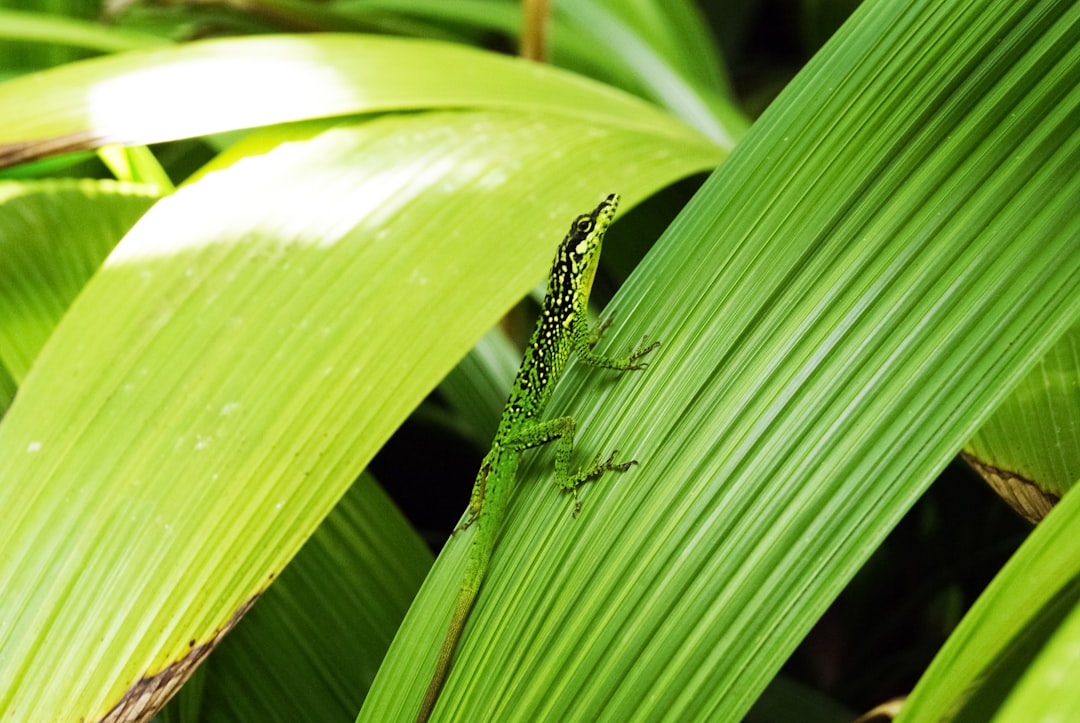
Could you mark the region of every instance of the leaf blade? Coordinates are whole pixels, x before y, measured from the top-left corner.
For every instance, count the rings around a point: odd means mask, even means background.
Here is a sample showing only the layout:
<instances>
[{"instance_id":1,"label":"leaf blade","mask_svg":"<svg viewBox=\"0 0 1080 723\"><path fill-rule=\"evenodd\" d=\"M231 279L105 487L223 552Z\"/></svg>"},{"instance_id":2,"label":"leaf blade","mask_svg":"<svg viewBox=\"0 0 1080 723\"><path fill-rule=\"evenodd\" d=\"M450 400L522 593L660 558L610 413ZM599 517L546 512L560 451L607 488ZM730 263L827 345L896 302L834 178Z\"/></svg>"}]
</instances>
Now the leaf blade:
<instances>
[{"instance_id":1,"label":"leaf blade","mask_svg":"<svg viewBox=\"0 0 1080 723\"><path fill-rule=\"evenodd\" d=\"M566 215L623 171L630 199L710 161L692 147L545 114L461 111L385 117L326 129L299 128L292 141L204 176L156 205L120 244L61 321L0 427L0 498L10 516L0 574L7 612L0 621L0 708L9 716L102 717L125 693L137 700L176 685L299 547L381 443L484 329L541 274Z\"/></svg>"},{"instance_id":2,"label":"leaf blade","mask_svg":"<svg viewBox=\"0 0 1080 723\"><path fill-rule=\"evenodd\" d=\"M584 456L618 447L641 461L632 478L591 485L576 523L535 478L548 478L543 453L523 463L518 493L434 719L534 716L553 719L636 720L738 719L834 596L1007 391L1080 313L1080 231L1072 200L1080 190L1080 135L1076 131L1077 88L1061 70L1077 65L1075 8L1068 3L1034 2L1005 8L988 3L934 2L902 7L882 2L864 4L848 27L768 112L671 227L612 302L621 323L604 342L621 346L649 333L664 343L646 375L608 385L572 371L553 397L550 415L576 414ZM453 539L387 654L385 689L377 680L358 720L411 715L427 681L414 660L440 640L467 539Z\"/></svg>"}]
</instances>

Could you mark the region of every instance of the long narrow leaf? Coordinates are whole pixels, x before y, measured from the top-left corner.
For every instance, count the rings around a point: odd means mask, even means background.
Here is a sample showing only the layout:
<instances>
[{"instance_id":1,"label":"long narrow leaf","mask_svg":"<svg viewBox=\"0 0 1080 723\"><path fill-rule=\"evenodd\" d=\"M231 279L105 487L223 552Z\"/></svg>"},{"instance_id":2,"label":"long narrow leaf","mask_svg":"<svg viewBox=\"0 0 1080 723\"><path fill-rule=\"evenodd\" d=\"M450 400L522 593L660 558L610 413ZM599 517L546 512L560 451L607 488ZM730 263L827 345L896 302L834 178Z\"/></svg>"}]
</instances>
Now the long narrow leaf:
<instances>
[{"instance_id":1,"label":"long narrow leaf","mask_svg":"<svg viewBox=\"0 0 1080 723\"><path fill-rule=\"evenodd\" d=\"M534 454L519 473L521 486L435 716L442 720L738 720L846 581L1008 391L1080 314L1080 133L1077 129L1080 24L1075 3L1053 0L1011 3L929 0L917 3L866 2L842 31L781 97L660 241L612 304L617 323L604 344L622 348L648 334L664 342L648 371L609 382L592 370L573 369L552 400L550 415L576 415L582 459L617 448L641 462L630 473L592 485L576 521L548 483L550 458ZM471 531L452 539L409 614L359 718L396 721L414 715L446 626Z\"/></svg>"},{"instance_id":2,"label":"long narrow leaf","mask_svg":"<svg viewBox=\"0 0 1080 723\"><path fill-rule=\"evenodd\" d=\"M356 113L402 109L480 106L564 114L570 118L672 135L689 143L702 143L699 135L643 101L585 78L523 61L441 42L329 34L306 36L279 36L209 41L161 49L133 52L76 63L0 84L0 166L16 163L49 154L113 143L144 144L242 128Z\"/></svg>"}]
</instances>

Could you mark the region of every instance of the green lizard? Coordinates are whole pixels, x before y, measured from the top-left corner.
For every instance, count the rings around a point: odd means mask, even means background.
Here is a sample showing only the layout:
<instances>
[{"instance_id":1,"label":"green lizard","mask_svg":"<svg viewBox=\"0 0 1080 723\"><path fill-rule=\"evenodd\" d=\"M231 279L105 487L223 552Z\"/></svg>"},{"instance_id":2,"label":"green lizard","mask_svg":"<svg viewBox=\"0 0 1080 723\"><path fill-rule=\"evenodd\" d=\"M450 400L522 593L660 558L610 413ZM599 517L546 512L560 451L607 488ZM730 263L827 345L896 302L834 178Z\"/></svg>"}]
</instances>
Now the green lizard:
<instances>
[{"instance_id":1,"label":"green lizard","mask_svg":"<svg viewBox=\"0 0 1080 723\"><path fill-rule=\"evenodd\" d=\"M570 415L544 421L539 418L572 352L588 365L619 370L638 370L648 366L639 360L658 346L658 342L641 346L623 358L608 358L592 351L606 324L590 333L586 306L597 268L604 233L614 218L619 198L611 193L593 212L576 217L555 255L538 323L525 352L491 447L482 462L471 494L468 517L457 529L477 523L464 576L455 601L451 623L439 653L436 668L424 698L417 722L428 721L446 678L459 639L485 575L523 450L557 440L555 459L556 484L574 495L575 516L579 510L578 488L607 471L626 471L635 461L615 463L616 450L601 463L599 453L590 466L574 473L569 469L576 423Z\"/></svg>"}]
</instances>

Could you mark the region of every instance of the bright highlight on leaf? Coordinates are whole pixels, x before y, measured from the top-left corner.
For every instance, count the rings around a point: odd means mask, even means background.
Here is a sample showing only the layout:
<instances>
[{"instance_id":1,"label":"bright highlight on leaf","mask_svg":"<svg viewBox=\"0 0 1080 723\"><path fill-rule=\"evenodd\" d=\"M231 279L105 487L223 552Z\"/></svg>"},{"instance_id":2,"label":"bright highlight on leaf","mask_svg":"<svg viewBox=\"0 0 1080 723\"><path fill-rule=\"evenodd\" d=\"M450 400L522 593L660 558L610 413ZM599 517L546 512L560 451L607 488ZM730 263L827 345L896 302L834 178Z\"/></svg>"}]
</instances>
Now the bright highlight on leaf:
<instances>
[{"instance_id":1,"label":"bright highlight on leaf","mask_svg":"<svg viewBox=\"0 0 1080 723\"><path fill-rule=\"evenodd\" d=\"M4 589L27 591L13 601L0 625L6 655L0 665L0 707L14 715L49 709L61 718L104 714L119 700L138 701L182 683L192 649L204 654L234 617L281 569L383 442L481 333L542 274L551 243L568 212L624 171L626 194L638 198L702 165L701 154L661 136L534 113L460 111L383 117L296 133L291 141L207 175L156 205L121 243L63 318L0 427L0 449L9 449L0 479L36 479L36 485L4 485L0 498L12 515L5 550L14 564L1 570ZM537 178L566 178L579 161L590 165L566 182L533 185ZM530 203L521 203L522 188L532 188ZM93 602L75 606L68 595Z\"/></svg>"},{"instance_id":2,"label":"bright highlight on leaf","mask_svg":"<svg viewBox=\"0 0 1080 723\"><path fill-rule=\"evenodd\" d=\"M342 115L397 110L482 107L553 114L606 127L663 135L697 145L716 146L654 107L604 85L545 67L445 43L350 35L321 34L207 41L169 48L127 53L73 64L0 84L0 106L6 109L0 128L0 165L9 165L52 153L94 147L107 143L144 144L231 130Z\"/></svg>"}]
</instances>

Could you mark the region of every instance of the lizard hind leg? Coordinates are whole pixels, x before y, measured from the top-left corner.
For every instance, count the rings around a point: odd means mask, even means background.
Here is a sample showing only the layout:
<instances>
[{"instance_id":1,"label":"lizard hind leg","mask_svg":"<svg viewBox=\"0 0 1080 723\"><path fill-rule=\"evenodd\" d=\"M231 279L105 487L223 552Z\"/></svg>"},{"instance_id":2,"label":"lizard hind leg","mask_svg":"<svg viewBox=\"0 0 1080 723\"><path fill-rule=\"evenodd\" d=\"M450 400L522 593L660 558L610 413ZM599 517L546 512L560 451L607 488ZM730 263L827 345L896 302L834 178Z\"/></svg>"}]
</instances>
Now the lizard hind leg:
<instances>
[{"instance_id":1,"label":"lizard hind leg","mask_svg":"<svg viewBox=\"0 0 1080 723\"><path fill-rule=\"evenodd\" d=\"M602 454L598 453L590 465L573 472L570 467L576 424L572 417L563 417L550 421L559 427L559 431L555 453L556 483L563 491L572 493L574 503L574 514L575 518L581 509L579 490L587 482L600 478L607 471L622 472L628 470L637 461L616 462L617 449L601 462Z\"/></svg>"}]
</instances>

